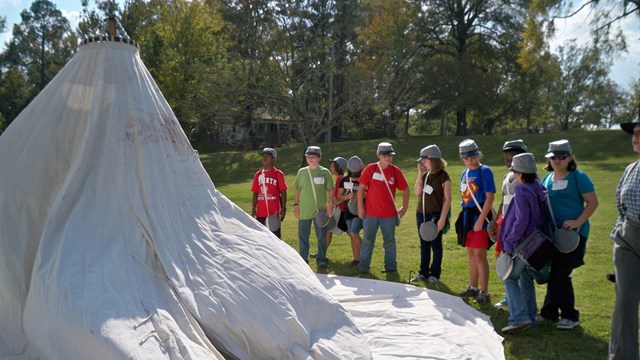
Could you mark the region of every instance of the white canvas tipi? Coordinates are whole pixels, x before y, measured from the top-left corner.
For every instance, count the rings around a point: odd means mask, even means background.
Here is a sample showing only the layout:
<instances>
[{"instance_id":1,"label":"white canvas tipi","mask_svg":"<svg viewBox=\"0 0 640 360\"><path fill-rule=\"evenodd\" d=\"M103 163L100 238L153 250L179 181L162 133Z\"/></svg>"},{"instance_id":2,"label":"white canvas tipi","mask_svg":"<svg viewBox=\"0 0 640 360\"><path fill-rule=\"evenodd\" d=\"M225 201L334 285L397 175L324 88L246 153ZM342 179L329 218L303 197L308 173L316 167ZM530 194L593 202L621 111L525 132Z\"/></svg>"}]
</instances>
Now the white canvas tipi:
<instances>
[{"instance_id":1,"label":"white canvas tipi","mask_svg":"<svg viewBox=\"0 0 640 360\"><path fill-rule=\"evenodd\" d=\"M216 190L166 102L140 58L136 46L130 40L96 38L85 45L0 137L0 352L0 359L212 359L226 357L245 359L339 359L372 357L367 341L347 311L327 291L293 249L287 246Z\"/></svg>"}]
</instances>

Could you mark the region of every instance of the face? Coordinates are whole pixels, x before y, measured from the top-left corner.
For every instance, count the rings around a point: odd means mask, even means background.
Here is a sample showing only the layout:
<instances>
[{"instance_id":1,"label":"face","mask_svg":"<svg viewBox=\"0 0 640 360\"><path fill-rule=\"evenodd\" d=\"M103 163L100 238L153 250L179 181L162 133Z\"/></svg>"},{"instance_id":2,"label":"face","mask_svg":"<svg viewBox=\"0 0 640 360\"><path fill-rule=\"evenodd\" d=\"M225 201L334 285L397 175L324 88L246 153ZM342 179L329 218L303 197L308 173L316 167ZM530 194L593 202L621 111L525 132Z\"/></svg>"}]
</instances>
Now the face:
<instances>
[{"instance_id":1,"label":"face","mask_svg":"<svg viewBox=\"0 0 640 360\"><path fill-rule=\"evenodd\" d=\"M387 166L391 164L393 159L393 155L389 154L379 154L377 155L380 162L380 163Z\"/></svg>"},{"instance_id":2,"label":"face","mask_svg":"<svg viewBox=\"0 0 640 360\"><path fill-rule=\"evenodd\" d=\"M432 164L430 159L428 158L423 158L421 162L423 168L429 170L429 172L432 168Z\"/></svg>"},{"instance_id":3,"label":"face","mask_svg":"<svg viewBox=\"0 0 640 360\"><path fill-rule=\"evenodd\" d=\"M632 138L632 142L633 148L635 152L640 153L640 124L635 126Z\"/></svg>"},{"instance_id":4,"label":"face","mask_svg":"<svg viewBox=\"0 0 640 360\"><path fill-rule=\"evenodd\" d=\"M334 162L332 162L330 166L330 173L333 175L337 175L338 173L338 164Z\"/></svg>"},{"instance_id":5,"label":"face","mask_svg":"<svg viewBox=\"0 0 640 360\"><path fill-rule=\"evenodd\" d=\"M312 167L318 166L320 161L320 157L313 155L306 155L306 160L308 165Z\"/></svg>"},{"instance_id":6,"label":"face","mask_svg":"<svg viewBox=\"0 0 640 360\"><path fill-rule=\"evenodd\" d=\"M479 163L479 157L477 156L469 156L471 157L463 158L464 165L465 164L468 168L472 169L475 169L480 166Z\"/></svg>"},{"instance_id":7,"label":"face","mask_svg":"<svg viewBox=\"0 0 640 360\"><path fill-rule=\"evenodd\" d=\"M504 159L504 163L507 168L510 168L512 164L513 157L515 156L515 152L513 151L507 151L503 153Z\"/></svg>"},{"instance_id":8,"label":"face","mask_svg":"<svg viewBox=\"0 0 640 360\"><path fill-rule=\"evenodd\" d=\"M266 153L265 152L262 156L261 161L263 168L268 168L272 167L275 162L275 159L270 154Z\"/></svg>"},{"instance_id":9,"label":"face","mask_svg":"<svg viewBox=\"0 0 640 360\"><path fill-rule=\"evenodd\" d=\"M569 164L572 159L572 155L562 155L558 156L552 156L548 158L554 170L557 170L562 171L567 169Z\"/></svg>"},{"instance_id":10,"label":"face","mask_svg":"<svg viewBox=\"0 0 640 360\"><path fill-rule=\"evenodd\" d=\"M516 171L514 171L514 178L518 184L522 184L523 183L522 178L522 174Z\"/></svg>"}]
</instances>

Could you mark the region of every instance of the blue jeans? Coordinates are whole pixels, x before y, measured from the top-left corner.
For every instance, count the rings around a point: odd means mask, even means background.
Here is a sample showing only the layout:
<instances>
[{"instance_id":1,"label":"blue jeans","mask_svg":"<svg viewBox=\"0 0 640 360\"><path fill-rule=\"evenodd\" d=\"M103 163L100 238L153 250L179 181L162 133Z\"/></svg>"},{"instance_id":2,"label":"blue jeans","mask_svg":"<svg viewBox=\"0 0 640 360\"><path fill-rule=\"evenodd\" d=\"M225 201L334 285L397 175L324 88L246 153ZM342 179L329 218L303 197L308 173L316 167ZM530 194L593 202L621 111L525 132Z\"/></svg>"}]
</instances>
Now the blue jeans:
<instances>
[{"instance_id":1,"label":"blue jeans","mask_svg":"<svg viewBox=\"0 0 640 360\"><path fill-rule=\"evenodd\" d=\"M309 241L311 226L313 219L307 220L298 220L299 253L303 260L308 263L309 249ZM318 241L318 252L316 258L316 262L318 266L323 265L327 265L328 261L326 255L327 246L326 245L326 228L319 227L314 224L315 233Z\"/></svg>"},{"instance_id":2,"label":"blue jeans","mask_svg":"<svg viewBox=\"0 0 640 360\"><path fill-rule=\"evenodd\" d=\"M426 278L433 276L438 279L440 278L443 253L442 236L442 232L441 230L433 241L425 241L420 238L421 257L419 273ZM416 212L416 216L418 232L421 224L425 221L423 214L420 212ZM440 217L440 213L435 214L431 213L426 215L426 221L430 221L434 218L437 223ZM431 262L431 251L433 251L433 262Z\"/></svg>"},{"instance_id":3,"label":"blue jeans","mask_svg":"<svg viewBox=\"0 0 640 360\"><path fill-rule=\"evenodd\" d=\"M357 217L346 220L349 234L358 233L362 230L363 226L363 220L358 217Z\"/></svg>"},{"instance_id":4,"label":"blue jeans","mask_svg":"<svg viewBox=\"0 0 640 360\"><path fill-rule=\"evenodd\" d=\"M396 253L395 228L396 222L396 217L380 218L367 215L363 221L363 241L359 259L360 263L358 268L360 272L368 272L370 268L373 250L374 249L377 230L380 228L383 237L384 259L384 265L386 270L397 270Z\"/></svg>"},{"instance_id":5,"label":"blue jeans","mask_svg":"<svg viewBox=\"0 0 640 360\"><path fill-rule=\"evenodd\" d=\"M535 325L536 309L536 303L535 290L532 277L524 262L516 257L514 261L513 269L510 275L504 282L507 293L508 303L507 305L510 313L508 320L509 325L517 325L529 321Z\"/></svg>"}]
</instances>

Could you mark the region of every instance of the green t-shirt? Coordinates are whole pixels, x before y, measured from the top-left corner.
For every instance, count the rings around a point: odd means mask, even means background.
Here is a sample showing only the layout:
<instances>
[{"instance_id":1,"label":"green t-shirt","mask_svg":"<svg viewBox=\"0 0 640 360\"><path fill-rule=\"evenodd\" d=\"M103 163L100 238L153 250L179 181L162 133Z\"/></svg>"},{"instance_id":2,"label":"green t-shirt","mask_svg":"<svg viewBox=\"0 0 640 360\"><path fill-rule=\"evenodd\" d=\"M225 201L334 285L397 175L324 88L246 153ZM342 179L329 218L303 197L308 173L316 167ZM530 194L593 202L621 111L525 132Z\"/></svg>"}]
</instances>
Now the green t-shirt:
<instances>
[{"instance_id":1,"label":"green t-shirt","mask_svg":"<svg viewBox=\"0 0 640 360\"><path fill-rule=\"evenodd\" d=\"M321 166L315 170L310 170L314 183L315 191L317 199L317 206L314 202L314 196L311 185L311 180L309 174L309 166L299 169L293 185L293 190L300 190L299 203L300 220L308 220L314 218L317 211L326 208L327 196L327 190L334 189L331 173L327 168Z\"/></svg>"}]
</instances>

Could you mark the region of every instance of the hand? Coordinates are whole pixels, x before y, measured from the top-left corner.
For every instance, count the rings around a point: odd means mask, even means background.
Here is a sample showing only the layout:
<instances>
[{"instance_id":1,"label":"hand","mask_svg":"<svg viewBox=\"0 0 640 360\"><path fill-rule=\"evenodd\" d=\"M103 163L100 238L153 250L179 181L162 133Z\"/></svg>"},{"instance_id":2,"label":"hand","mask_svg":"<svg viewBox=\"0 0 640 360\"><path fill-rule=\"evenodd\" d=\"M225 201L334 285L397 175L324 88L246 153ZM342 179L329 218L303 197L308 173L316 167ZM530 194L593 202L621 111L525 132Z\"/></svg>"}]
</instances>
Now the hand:
<instances>
[{"instance_id":1,"label":"hand","mask_svg":"<svg viewBox=\"0 0 640 360\"><path fill-rule=\"evenodd\" d=\"M363 220L364 220L365 216L365 211L362 207L358 207L358 217Z\"/></svg>"},{"instance_id":2,"label":"hand","mask_svg":"<svg viewBox=\"0 0 640 360\"><path fill-rule=\"evenodd\" d=\"M281 221L283 221L285 217L286 213L286 208L281 208L280 210L280 214L279 214Z\"/></svg>"},{"instance_id":3,"label":"hand","mask_svg":"<svg viewBox=\"0 0 640 360\"><path fill-rule=\"evenodd\" d=\"M299 219L300 214L299 212L299 208L298 206L294 206L294 217L297 219Z\"/></svg>"},{"instance_id":4,"label":"hand","mask_svg":"<svg viewBox=\"0 0 640 360\"><path fill-rule=\"evenodd\" d=\"M400 215L401 219L407 211L403 206L398 212L398 214Z\"/></svg>"},{"instance_id":5,"label":"hand","mask_svg":"<svg viewBox=\"0 0 640 360\"><path fill-rule=\"evenodd\" d=\"M333 215L333 210L334 210L333 206L329 206L331 207L327 207L326 212L326 213L328 217L332 217Z\"/></svg>"},{"instance_id":6,"label":"hand","mask_svg":"<svg viewBox=\"0 0 640 360\"><path fill-rule=\"evenodd\" d=\"M565 222L564 220L562 227L566 229L572 230L573 229L577 229L582 225L576 220L566 220Z\"/></svg>"},{"instance_id":7,"label":"hand","mask_svg":"<svg viewBox=\"0 0 640 360\"><path fill-rule=\"evenodd\" d=\"M442 218L442 216L438 221L437 223L438 231L442 231L446 223L446 218Z\"/></svg>"},{"instance_id":8,"label":"hand","mask_svg":"<svg viewBox=\"0 0 640 360\"><path fill-rule=\"evenodd\" d=\"M473 230L477 232L482 230L483 229L483 225L484 221L479 218L474 225Z\"/></svg>"},{"instance_id":9,"label":"hand","mask_svg":"<svg viewBox=\"0 0 640 360\"><path fill-rule=\"evenodd\" d=\"M256 217L256 209L254 208L252 208L251 216L254 218Z\"/></svg>"}]
</instances>

